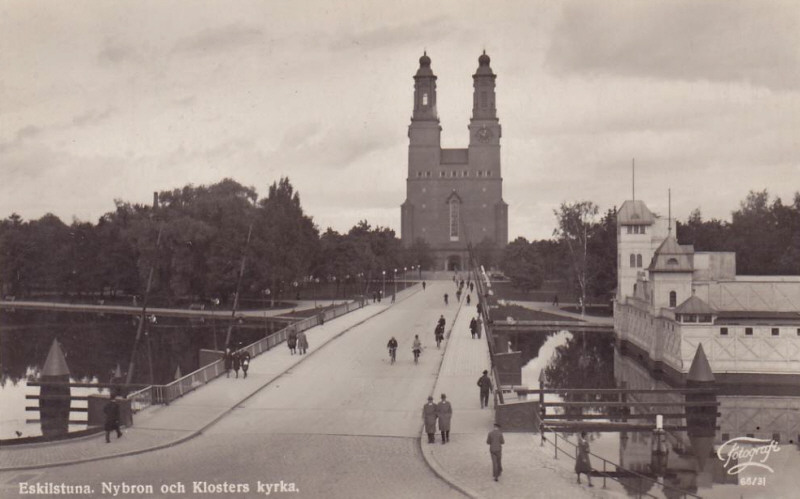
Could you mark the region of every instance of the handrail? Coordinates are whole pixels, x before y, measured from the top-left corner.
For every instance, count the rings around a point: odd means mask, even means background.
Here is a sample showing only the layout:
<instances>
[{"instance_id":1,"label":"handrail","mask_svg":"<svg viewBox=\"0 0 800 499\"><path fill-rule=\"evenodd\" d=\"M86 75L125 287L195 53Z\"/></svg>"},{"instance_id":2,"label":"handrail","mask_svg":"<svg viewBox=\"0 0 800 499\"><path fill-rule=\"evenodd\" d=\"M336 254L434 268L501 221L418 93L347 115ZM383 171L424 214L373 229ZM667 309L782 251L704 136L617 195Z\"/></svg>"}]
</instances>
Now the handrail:
<instances>
[{"instance_id":1,"label":"handrail","mask_svg":"<svg viewBox=\"0 0 800 499\"><path fill-rule=\"evenodd\" d=\"M223 359L219 359L165 385L152 385L128 395L136 412L154 404L168 404L225 373ZM240 349L249 352L251 357L255 357L281 343L286 340L290 331L304 331L323 322L340 316L363 307L363 301L348 302L323 310L312 316L293 323L270 335Z\"/></svg>"},{"instance_id":2,"label":"handrail","mask_svg":"<svg viewBox=\"0 0 800 499\"><path fill-rule=\"evenodd\" d=\"M601 474L603 478L603 487L606 488L606 477L621 483L618 477L608 474L608 470L606 470L606 465L611 463L618 472L620 470L637 477L640 483L645 480L662 487L662 489L668 489L676 492L684 498L690 497L692 498L701 499L701 496L692 493L667 484L661 481L623 467L613 462L595 454L590 451L588 455L597 459L603 462L603 471L592 469L597 473ZM569 441L566 437L562 435L561 440L572 446L575 450L575 457L564 449L558 448L558 431L550 429L544 423L540 423L540 427L541 441L540 446L544 446L546 440L545 431L553 432L554 438L552 443L554 447L555 454L554 458L557 459L559 449L573 459L577 460L577 455L578 445ZM659 497L646 492L636 491L639 496L644 495L655 498Z\"/></svg>"},{"instance_id":3,"label":"handrail","mask_svg":"<svg viewBox=\"0 0 800 499\"><path fill-rule=\"evenodd\" d=\"M481 317L485 330L490 355L491 371L491 377L493 380L495 388L493 397L495 401L495 405L500 404L504 404L504 399L500 385L500 378L494 361L495 353L494 337L490 325L488 309L488 303L485 297L485 293L482 278L475 261L471 245L468 245L470 266L477 292L477 298L478 302L481 306Z\"/></svg>"}]
</instances>

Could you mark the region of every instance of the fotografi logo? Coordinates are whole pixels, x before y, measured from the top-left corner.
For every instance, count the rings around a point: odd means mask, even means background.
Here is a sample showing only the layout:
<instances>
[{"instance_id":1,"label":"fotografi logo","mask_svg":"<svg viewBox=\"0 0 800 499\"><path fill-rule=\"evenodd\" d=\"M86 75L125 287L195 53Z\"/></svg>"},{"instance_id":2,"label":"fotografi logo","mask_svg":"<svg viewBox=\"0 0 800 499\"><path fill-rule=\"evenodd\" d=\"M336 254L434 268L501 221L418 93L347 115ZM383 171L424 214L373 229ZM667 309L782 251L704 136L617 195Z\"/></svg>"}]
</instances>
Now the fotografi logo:
<instances>
[{"instance_id":1,"label":"fotografi logo","mask_svg":"<svg viewBox=\"0 0 800 499\"><path fill-rule=\"evenodd\" d=\"M749 437L738 437L729 440L722 444L717 451L717 455L720 460L725 462L725 467L729 475L738 474L750 467L763 468L774 474L774 470L769 466L766 463L771 453L780 451L780 447L776 441L767 439L760 439ZM733 460L738 464L728 467Z\"/></svg>"}]
</instances>

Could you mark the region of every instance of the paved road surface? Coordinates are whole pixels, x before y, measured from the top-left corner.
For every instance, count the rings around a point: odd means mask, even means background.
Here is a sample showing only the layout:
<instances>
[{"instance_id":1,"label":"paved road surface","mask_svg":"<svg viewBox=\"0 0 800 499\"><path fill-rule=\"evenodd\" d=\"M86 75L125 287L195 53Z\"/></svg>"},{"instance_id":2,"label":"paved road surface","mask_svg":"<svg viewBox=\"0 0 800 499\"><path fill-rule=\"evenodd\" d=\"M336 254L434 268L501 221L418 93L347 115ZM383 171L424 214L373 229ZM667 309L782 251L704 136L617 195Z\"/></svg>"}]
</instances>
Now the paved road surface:
<instances>
[{"instance_id":1,"label":"paved road surface","mask_svg":"<svg viewBox=\"0 0 800 499\"><path fill-rule=\"evenodd\" d=\"M458 309L454 303L445 308L441 298L445 290L451 293L452 281L433 284L321 348L310 361L298 365L198 437L175 447L139 455L51 469L1 473L0 496L7 497L16 491L21 476L30 483L85 484L91 486L95 495L101 496L103 483L154 486L154 497L165 496L158 490L162 484L181 482L190 494L194 482L247 484L250 493L219 493L216 497L256 497L259 483L292 482L298 491L289 497L457 497L462 495L434 475L422 460L419 445L421 407L433 388L442 356L433 341L433 326L442 312L451 325ZM416 332L426 347L419 365L413 365L410 345ZM398 363L390 366L385 345L392 334L399 340Z\"/></svg>"}]
</instances>

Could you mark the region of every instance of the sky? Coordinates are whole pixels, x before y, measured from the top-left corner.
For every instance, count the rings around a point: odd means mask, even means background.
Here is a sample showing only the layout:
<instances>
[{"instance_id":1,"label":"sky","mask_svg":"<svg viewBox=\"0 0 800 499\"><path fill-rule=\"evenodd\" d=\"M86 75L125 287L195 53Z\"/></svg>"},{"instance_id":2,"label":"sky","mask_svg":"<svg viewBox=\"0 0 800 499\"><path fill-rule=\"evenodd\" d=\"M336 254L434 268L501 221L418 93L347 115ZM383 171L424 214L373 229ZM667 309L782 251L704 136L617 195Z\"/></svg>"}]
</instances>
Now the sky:
<instances>
[{"instance_id":1,"label":"sky","mask_svg":"<svg viewBox=\"0 0 800 499\"><path fill-rule=\"evenodd\" d=\"M65 220L94 221L115 208L114 199L149 204L155 191L215 183L228 176L266 196L269 185L285 175L299 192L303 208L319 227L345 231L361 220L400 231L400 206L405 198L409 125L418 59L426 49L436 75L443 148L467 147L476 59L485 49L497 78L497 110L503 130L501 149L504 200L509 204L509 238L549 239L556 223L553 211L563 202L592 200L603 212L632 197L632 161L635 157L635 197L666 216L670 188L673 216L684 220L698 207L704 218L728 219L750 190L764 190L789 202L800 188L800 3L793 1L407 1L204 1L0 0L0 218L16 213L29 221L50 212Z\"/></svg>"}]
</instances>

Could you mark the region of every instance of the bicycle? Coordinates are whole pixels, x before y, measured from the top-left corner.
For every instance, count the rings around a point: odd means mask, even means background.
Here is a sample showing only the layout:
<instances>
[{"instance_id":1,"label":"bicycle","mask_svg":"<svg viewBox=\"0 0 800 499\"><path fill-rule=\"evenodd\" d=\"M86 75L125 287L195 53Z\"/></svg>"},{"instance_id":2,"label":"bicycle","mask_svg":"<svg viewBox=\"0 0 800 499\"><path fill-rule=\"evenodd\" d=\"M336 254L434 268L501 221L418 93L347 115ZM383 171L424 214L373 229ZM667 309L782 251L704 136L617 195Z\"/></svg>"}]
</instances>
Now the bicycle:
<instances>
[{"instance_id":1,"label":"bicycle","mask_svg":"<svg viewBox=\"0 0 800 499\"><path fill-rule=\"evenodd\" d=\"M389 348L390 359L390 363L393 364L396 362L396 348L394 347L390 347L392 348Z\"/></svg>"},{"instance_id":2,"label":"bicycle","mask_svg":"<svg viewBox=\"0 0 800 499\"><path fill-rule=\"evenodd\" d=\"M420 354L420 350L418 349L413 349L414 361L415 364L418 364L418 362Z\"/></svg>"}]
</instances>

